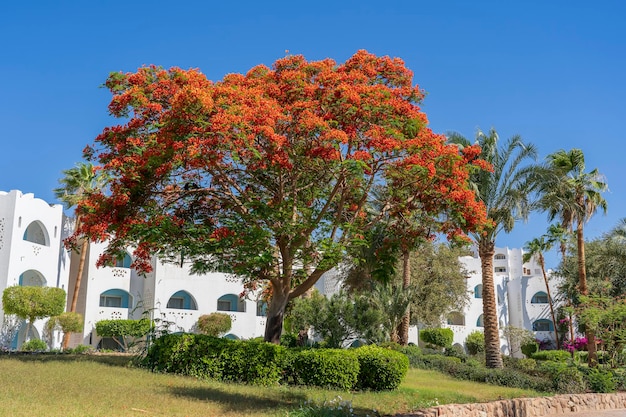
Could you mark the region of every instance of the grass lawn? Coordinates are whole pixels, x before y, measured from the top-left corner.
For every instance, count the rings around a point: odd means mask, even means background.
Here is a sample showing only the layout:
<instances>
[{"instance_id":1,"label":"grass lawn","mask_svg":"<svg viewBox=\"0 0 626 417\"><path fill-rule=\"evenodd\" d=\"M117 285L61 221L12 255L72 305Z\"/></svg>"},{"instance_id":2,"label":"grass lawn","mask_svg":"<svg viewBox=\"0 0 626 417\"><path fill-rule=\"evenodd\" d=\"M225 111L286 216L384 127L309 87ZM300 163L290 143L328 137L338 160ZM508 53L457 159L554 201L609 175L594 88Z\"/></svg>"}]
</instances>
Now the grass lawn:
<instances>
[{"instance_id":1,"label":"grass lawn","mask_svg":"<svg viewBox=\"0 0 626 417\"><path fill-rule=\"evenodd\" d=\"M193 378L151 373L145 370L128 367L129 357L108 355L0 355L0 416L14 417L27 416L65 417L108 416L245 416L286 417L306 401L320 403L338 398L351 401L357 415L373 415L374 408L381 415L392 414L426 407L438 400L439 404L488 401L503 398L538 396L537 392L455 380L436 372L410 369L406 379L398 390L392 392L372 393L354 393L294 387L259 387L197 380Z\"/></svg>"}]
</instances>

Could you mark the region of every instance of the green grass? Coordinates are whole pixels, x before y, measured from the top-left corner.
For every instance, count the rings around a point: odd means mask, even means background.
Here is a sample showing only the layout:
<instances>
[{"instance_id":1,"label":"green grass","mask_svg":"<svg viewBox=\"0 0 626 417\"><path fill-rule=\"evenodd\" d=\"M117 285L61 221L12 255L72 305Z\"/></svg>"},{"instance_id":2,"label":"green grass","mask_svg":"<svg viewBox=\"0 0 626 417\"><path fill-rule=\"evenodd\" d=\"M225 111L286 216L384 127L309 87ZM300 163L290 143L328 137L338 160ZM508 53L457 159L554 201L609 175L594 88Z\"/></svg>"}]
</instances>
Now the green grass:
<instances>
[{"instance_id":1,"label":"green grass","mask_svg":"<svg viewBox=\"0 0 626 417\"><path fill-rule=\"evenodd\" d=\"M437 402L441 404L488 401L503 398L538 396L537 392L455 380L436 372L410 369L406 379L397 391L376 393L368 392L349 393L309 388L289 387L272 387L268 388L197 380L193 378L151 373L145 370L129 367L129 357L107 355L1 355L0 363L0 416L18 417L23 416L69 417L76 416L243 416L284 417L307 401L317 403L333 400L339 396L352 403L356 415L373 415L374 408L382 415L399 413L426 407Z\"/></svg>"}]
</instances>

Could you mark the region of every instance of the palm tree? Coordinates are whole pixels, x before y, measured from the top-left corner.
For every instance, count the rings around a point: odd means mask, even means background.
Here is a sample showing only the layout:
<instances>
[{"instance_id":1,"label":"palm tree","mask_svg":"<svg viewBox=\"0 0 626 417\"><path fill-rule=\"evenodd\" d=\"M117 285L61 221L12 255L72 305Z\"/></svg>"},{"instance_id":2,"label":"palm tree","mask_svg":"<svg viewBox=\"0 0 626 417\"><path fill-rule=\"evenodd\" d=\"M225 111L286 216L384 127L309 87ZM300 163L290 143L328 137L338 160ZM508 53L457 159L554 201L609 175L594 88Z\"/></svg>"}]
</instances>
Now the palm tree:
<instances>
[{"instance_id":1,"label":"palm tree","mask_svg":"<svg viewBox=\"0 0 626 417\"><path fill-rule=\"evenodd\" d=\"M557 349L560 349L560 343L557 330L557 326L555 312L547 275L545 269L545 261L543 253L551 249L554 242L548 236L544 235L543 237L535 238L526 244L525 251L523 258L523 262L529 262L533 257L536 258L541 268L546 289L550 311L554 329L554 333Z\"/></svg>"},{"instance_id":2,"label":"palm tree","mask_svg":"<svg viewBox=\"0 0 626 417\"><path fill-rule=\"evenodd\" d=\"M574 224L576 228L578 273L579 279L579 291L581 295L588 295L586 271L584 232L584 225L600 208L605 214L607 210L607 201L602 197L602 193L608 190L604 176L595 169L589 172L585 172L585 163L583 151L579 149L573 149L569 151L560 150L547 156L547 162L541 171L541 174L537 188L540 197L539 202L539 208L547 212L550 221L559 217L564 228L571 230ZM586 335L588 340L589 364L594 366L597 361L596 353L595 338L592 332L588 330Z\"/></svg>"},{"instance_id":3,"label":"palm tree","mask_svg":"<svg viewBox=\"0 0 626 417\"><path fill-rule=\"evenodd\" d=\"M526 219L531 205L529 199L529 179L536 166L523 164L528 161L536 159L537 151L534 145L525 143L520 136L514 136L505 142L503 147L499 147L499 138L496 130L492 129L486 134L479 130L475 142L482 147L481 158L493 165L493 171L476 171L472 179L478 199L484 203L491 225L480 233L472 233L471 236L477 245L481 264L483 292L483 314L485 343L486 365L491 368L499 368L503 366L500 350L500 340L493 274L493 261L496 237L500 231L511 232L517 219ZM449 134L449 141L463 147L471 145L470 141L457 133Z\"/></svg>"},{"instance_id":4,"label":"palm tree","mask_svg":"<svg viewBox=\"0 0 626 417\"><path fill-rule=\"evenodd\" d=\"M102 189L106 181L104 176L98 174L91 163L79 163L73 168L62 171L64 176L59 181L61 187L54 189L55 197L65 203L67 210L75 206L90 193ZM76 308L88 247L88 239L82 239L79 250L80 256L75 284L69 311L76 312ZM70 332L65 332L63 340L63 349L68 348ZM79 229L81 218L76 214L75 225L75 230Z\"/></svg>"}]
</instances>

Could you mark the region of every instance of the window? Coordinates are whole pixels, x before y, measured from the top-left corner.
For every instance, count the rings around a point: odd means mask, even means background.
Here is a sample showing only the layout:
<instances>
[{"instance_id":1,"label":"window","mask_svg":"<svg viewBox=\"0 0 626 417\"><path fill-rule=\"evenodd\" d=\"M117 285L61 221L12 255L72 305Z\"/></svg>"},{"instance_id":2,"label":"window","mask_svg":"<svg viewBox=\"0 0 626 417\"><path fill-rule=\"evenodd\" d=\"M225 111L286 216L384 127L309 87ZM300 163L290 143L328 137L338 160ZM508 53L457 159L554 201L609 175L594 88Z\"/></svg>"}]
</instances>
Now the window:
<instances>
[{"instance_id":1,"label":"window","mask_svg":"<svg viewBox=\"0 0 626 417\"><path fill-rule=\"evenodd\" d=\"M258 301L257 302L257 307L256 316L263 317L267 316L267 309L268 307L267 302L263 301L264 300L260 300Z\"/></svg>"},{"instance_id":2,"label":"window","mask_svg":"<svg viewBox=\"0 0 626 417\"><path fill-rule=\"evenodd\" d=\"M482 296L483 288L482 284L478 284L480 285L475 286L474 291L474 298L480 299L484 296Z\"/></svg>"},{"instance_id":3,"label":"window","mask_svg":"<svg viewBox=\"0 0 626 417\"><path fill-rule=\"evenodd\" d=\"M194 298L187 291L181 290L172 295L168 301L167 308L177 309L196 310L198 309Z\"/></svg>"},{"instance_id":4,"label":"window","mask_svg":"<svg viewBox=\"0 0 626 417\"><path fill-rule=\"evenodd\" d=\"M526 276L530 276L531 274L531 270L528 268L523 268L523 275Z\"/></svg>"},{"instance_id":5,"label":"window","mask_svg":"<svg viewBox=\"0 0 626 417\"><path fill-rule=\"evenodd\" d=\"M241 312L245 312L245 300L241 299L235 294L227 294L222 296L218 299L217 306L218 311L226 311Z\"/></svg>"},{"instance_id":6,"label":"window","mask_svg":"<svg viewBox=\"0 0 626 417\"><path fill-rule=\"evenodd\" d=\"M447 320L447 324L450 325L465 326L465 319L464 315L458 312L453 312L448 315Z\"/></svg>"},{"instance_id":7,"label":"window","mask_svg":"<svg viewBox=\"0 0 626 417\"><path fill-rule=\"evenodd\" d=\"M533 331L553 331L554 327L552 321L545 319L539 319L541 320L536 320L533 324Z\"/></svg>"},{"instance_id":8,"label":"window","mask_svg":"<svg viewBox=\"0 0 626 417\"><path fill-rule=\"evenodd\" d=\"M100 297L100 306L105 307L116 307L118 308L122 306L122 296L102 295Z\"/></svg>"},{"instance_id":9,"label":"window","mask_svg":"<svg viewBox=\"0 0 626 417\"><path fill-rule=\"evenodd\" d=\"M549 302L547 293L543 292L538 292L532 297L531 302L533 304L548 304Z\"/></svg>"},{"instance_id":10,"label":"window","mask_svg":"<svg viewBox=\"0 0 626 417\"><path fill-rule=\"evenodd\" d=\"M506 267L495 267L495 272L500 273L505 273L506 271Z\"/></svg>"},{"instance_id":11,"label":"window","mask_svg":"<svg viewBox=\"0 0 626 417\"><path fill-rule=\"evenodd\" d=\"M167 304L167 308L182 309L184 308L184 298L180 297L171 297L168 302Z\"/></svg>"},{"instance_id":12,"label":"window","mask_svg":"<svg viewBox=\"0 0 626 417\"><path fill-rule=\"evenodd\" d=\"M44 226L38 221L32 221L29 225L25 231L23 236L23 240L38 244L48 246L48 242L47 233Z\"/></svg>"},{"instance_id":13,"label":"window","mask_svg":"<svg viewBox=\"0 0 626 417\"><path fill-rule=\"evenodd\" d=\"M24 272L19 276L19 285L24 286L35 286L42 287L46 286L46 280L41 273L35 270L28 270Z\"/></svg>"},{"instance_id":14,"label":"window","mask_svg":"<svg viewBox=\"0 0 626 417\"><path fill-rule=\"evenodd\" d=\"M129 308L132 304L132 300L128 292L120 289L112 289L101 293L99 307L124 308Z\"/></svg>"},{"instance_id":15,"label":"window","mask_svg":"<svg viewBox=\"0 0 626 417\"><path fill-rule=\"evenodd\" d=\"M506 256L503 254L499 253L494 256L495 261L496 260L502 260L506 259Z\"/></svg>"},{"instance_id":16,"label":"window","mask_svg":"<svg viewBox=\"0 0 626 417\"><path fill-rule=\"evenodd\" d=\"M483 315L480 315L478 319L477 318L476 327L484 327L483 319Z\"/></svg>"},{"instance_id":17,"label":"window","mask_svg":"<svg viewBox=\"0 0 626 417\"><path fill-rule=\"evenodd\" d=\"M127 253L122 257L117 259L116 262L115 267L126 268L130 268L131 262L132 264L132 259L128 253Z\"/></svg>"}]
</instances>

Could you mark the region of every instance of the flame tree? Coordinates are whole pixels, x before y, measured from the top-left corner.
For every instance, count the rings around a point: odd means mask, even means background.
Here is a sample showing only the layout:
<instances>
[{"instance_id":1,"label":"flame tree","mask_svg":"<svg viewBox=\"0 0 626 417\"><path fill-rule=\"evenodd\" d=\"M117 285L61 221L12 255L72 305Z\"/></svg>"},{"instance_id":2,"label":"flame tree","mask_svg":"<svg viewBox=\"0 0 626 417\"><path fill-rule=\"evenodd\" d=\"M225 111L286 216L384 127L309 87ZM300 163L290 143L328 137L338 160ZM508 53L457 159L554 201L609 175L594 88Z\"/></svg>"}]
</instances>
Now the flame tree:
<instances>
[{"instance_id":1,"label":"flame tree","mask_svg":"<svg viewBox=\"0 0 626 417\"><path fill-rule=\"evenodd\" d=\"M267 288L269 296L265 341L279 342L286 304L310 289L322 274L338 264L356 246L364 244L364 232L379 221L364 214L377 185L393 190L381 205L380 217L394 213L399 206L436 220L438 231L455 237L480 227L485 221L485 208L477 201L469 185L470 172L485 168L478 146L460 149L446 144L446 138L429 130L426 115L417 107L423 96L402 60L359 51L342 65L329 59L308 62L303 56L288 56L275 62L271 68L259 64L246 74L230 74L214 83L197 70L143 67L134 73L111 73L105 84L113 95L108 111L124 123L106 128L85 151L85 156L99 165L109 179L106 191L89 194L77 207L83 221L76 236L87 236L95 241L108 241L108 248L98 264L108 264L128 246L134 247L133 268L149 272L153 254L171 261L191 261L193 272L219 271L238 274L249 288Z\"/></svg>"}]
</instances>

